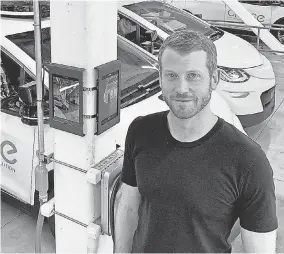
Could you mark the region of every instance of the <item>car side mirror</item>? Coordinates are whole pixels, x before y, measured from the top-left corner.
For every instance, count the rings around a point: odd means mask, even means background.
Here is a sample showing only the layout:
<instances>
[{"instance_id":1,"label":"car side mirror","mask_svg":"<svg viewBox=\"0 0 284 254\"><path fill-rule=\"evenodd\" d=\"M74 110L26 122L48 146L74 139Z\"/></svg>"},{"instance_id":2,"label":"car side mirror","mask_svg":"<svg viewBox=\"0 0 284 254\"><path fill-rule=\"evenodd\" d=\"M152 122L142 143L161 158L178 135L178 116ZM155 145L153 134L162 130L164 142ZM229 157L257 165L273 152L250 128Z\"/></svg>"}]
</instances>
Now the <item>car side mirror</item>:
<instances>
[{"instance_id":1,"label":"car side mirror","mask_svg":"<svg viewBox=\"0 0 284 254\"><path fill-rule=\"evenodd\" d=\"M33 81L20 86L19 86L18 90L18 94L20 102L20 108L19 112L21 119L21 120L24 124L31 125L37 125L37 100L36 83L37 82ZM49 116L48 95L47 89L43 88L43 107L44 123L47 123Z\"/></svg>"},{"instance_id":2,"label":"car side mirror","mask_svg":"<svg viewBox=\"0 0 284 254\"><path fill-rule=\"evenodd\" d=\"M198 18L202 19L202 14L194 14L194 16L196 16Z\"/></svg>"}]
</instances>

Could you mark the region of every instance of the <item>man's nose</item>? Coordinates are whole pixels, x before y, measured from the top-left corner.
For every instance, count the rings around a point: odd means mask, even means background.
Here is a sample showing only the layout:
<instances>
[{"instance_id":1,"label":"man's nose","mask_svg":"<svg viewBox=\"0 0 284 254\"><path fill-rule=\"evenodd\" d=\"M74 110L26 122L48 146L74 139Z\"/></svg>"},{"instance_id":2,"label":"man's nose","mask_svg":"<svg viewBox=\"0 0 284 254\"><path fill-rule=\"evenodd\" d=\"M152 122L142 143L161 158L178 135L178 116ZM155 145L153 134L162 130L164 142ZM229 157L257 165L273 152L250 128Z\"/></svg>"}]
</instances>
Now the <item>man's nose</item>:
<instances>
[{"instance_id":1,"label":"man's nose","mask_svg":"<svg viewBox=\"0 0 284 254\"><path fill-rule=\"evenodd\" d=\"M181 78L178 85L177 89L180 93L184 93L188 92L188 82L185 78Z\"/></svg>"}]
</instances>

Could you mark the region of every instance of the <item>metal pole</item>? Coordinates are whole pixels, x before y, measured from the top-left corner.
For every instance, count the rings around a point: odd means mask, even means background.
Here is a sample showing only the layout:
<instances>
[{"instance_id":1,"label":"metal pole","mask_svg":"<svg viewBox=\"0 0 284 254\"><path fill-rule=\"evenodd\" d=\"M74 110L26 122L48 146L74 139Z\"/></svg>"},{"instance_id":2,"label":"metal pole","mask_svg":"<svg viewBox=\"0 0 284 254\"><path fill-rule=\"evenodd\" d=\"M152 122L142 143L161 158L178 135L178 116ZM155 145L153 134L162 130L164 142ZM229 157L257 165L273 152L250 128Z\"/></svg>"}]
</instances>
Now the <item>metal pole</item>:
<instances>
[{"instance_id":1,"label":"metal pole","mask_svg":"<svg viewBox=\"0 0 284 254\"><path fill-rule=\"evenodd\" d=\"M42 67L41 46L41 35L40 14L39 1L37 0L33 0L34 18L34 23L35 45L35 51L36 69L37 101L37 108L38 130L38 148L39 152L38 153L39 163L40 167L43 163L44 159L44 133L43 116L42 99L43 91L42 84Z\"/></svg>"},{"instance_id":2,"label":"metal pole","mask_svg":"<svg viewBox=\"0 0 284 254\"><path fill-rule=\"evenodd\" d=\"M38 155L39 163L35 170L35 179L36 189L39 193L40 206L46 202L48 198L47 194L48 186L48 171L44 162L44 134L42 98L43 97L42 76L42 68L41 45L41 28L40 6L38 0L33 0L34 20L35 51L36 71L36 79L37 101L37 110L38 132ZM38 218L36 228L35 251L37 253L41 253L41 240L44 218L39 209Z\"/></svg>"},{"instance_id":3,"label":"metal pole","mask_svg":"<svg viewBox=\"0 0 284 254\"><path fill-rule=\"evenodd\" d=\"M257 51L259 49L260 35L260 28L258 28L257 42Z\"/></svg>"}]
</instances>

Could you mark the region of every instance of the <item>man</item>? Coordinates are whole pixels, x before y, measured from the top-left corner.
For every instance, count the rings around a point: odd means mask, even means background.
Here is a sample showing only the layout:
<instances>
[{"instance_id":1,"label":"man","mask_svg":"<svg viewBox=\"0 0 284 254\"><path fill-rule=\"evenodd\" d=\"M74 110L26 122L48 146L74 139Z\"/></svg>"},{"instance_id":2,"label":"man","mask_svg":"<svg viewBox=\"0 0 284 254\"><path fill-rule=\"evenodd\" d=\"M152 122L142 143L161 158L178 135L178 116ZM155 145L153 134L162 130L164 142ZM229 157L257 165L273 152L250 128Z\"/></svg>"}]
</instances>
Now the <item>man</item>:
<instances>
[{"instance_id":1,"label":"man","mask_svg":"<svg viewBox=\"0 0 284 254\"><path fill-rule=\"evenodd\" d=\"M228 238L235 222L239 218L243 245L245 252L275 252L277 226L275 190L273 180L273 172L261 147L234 127L212 113L209 104L212 91L216 89L219 79L217 68L217 53L213 42L197 32L189 31L182 31L171 35L164 42L159 52L160 82L164 99L169 107L168 111L137 118L131 123L126 137L125 154L121 179L123 184L117 200L118 204L116 213L115 234L115 252L154 253L185 252L189 253L200 252L232 252Z\"/></svg>"}]
</instances>

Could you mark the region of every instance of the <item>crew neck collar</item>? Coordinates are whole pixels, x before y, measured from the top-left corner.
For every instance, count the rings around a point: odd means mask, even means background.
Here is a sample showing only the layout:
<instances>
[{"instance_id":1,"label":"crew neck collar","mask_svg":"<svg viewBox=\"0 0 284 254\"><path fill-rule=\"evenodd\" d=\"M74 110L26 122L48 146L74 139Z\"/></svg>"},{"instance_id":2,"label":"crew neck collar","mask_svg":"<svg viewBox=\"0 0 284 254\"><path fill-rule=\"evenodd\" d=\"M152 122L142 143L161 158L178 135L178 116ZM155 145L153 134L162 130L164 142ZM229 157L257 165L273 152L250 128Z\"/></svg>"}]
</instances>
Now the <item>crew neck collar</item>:
<instances>
[{"instance_id":1,"label":"crew neck collar","mask_svg":"<svg viewBox=\"0 0 284 254\"><path fill-rule=\"evenodd\" d=\"M224 120L221 118L217 116L218 118L217 122L215 124L211 129L211 130L204 135L204 136L197 140L190 142L183 142L178 140L173 137L171 133L169 128L167 116L169 112L169 110L167 111L165 111L162 117L163 119L163 124L165 128L167 137L167 140L171 143L177 146L186 147L194 147L204 143L205 142L215 135L221 128L223 126Z\"/></svg>"}]
</instances>

